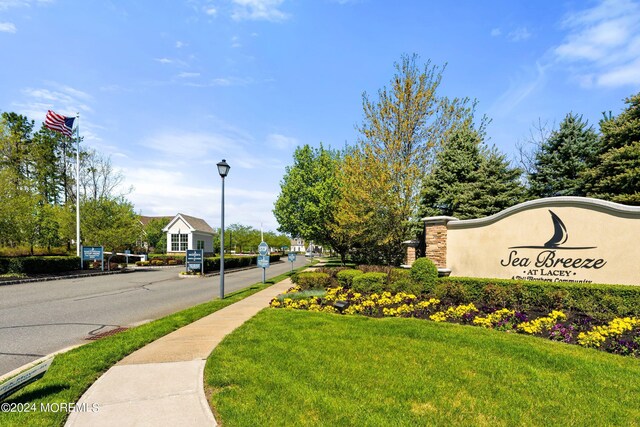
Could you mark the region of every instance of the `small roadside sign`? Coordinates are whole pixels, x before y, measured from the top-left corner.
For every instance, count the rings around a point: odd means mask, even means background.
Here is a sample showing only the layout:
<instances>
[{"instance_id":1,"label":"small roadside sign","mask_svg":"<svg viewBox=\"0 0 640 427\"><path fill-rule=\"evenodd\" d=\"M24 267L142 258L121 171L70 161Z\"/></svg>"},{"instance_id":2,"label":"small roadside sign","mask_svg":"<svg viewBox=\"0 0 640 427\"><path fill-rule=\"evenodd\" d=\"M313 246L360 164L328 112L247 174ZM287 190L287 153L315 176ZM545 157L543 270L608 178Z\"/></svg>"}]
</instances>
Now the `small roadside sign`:
<instances>
[{"instance_id":1,"label":"small roadside sign","mask_svg":"<svg viewBox=\"0 0 640 427\"><path fill-rule=\"evenodd\" d=\"M24 372L4 383L0 385L0 401L11 395L27 385L43 377L46 372L53 361L53 357L44 362Z\"/></svg>"},{"instance_id":2,"label":"small roadside sign","mask_svg":"<svg viewBox=\"0 0 640 427\"><path fill-rule=\"evenodd\" d=\"M270 256L268 255L259 255L258 258L257 263L258 267L263 268L268 268L270 265Z\"/></svg>"},{"instance_id":3,"label":"small roadside sign","mask_svg":"<svg viewBox=\"0 0 640 427\"><path fill-rule=\"evenodd\" d=\"M288 255L288 261L291 262L291 270L293 273L293 265L296 260L296 254L292 252L289 252Z\"/></svg>"}]
</instances>

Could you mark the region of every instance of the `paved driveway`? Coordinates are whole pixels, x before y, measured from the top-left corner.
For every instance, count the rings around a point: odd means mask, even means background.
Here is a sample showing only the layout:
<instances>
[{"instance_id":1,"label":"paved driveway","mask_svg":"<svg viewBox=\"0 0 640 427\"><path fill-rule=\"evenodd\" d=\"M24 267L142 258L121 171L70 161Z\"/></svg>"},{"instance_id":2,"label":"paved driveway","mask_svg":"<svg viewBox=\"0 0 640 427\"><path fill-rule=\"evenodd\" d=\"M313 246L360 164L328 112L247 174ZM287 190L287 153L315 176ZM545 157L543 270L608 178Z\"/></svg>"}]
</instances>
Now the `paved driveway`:
<instances>
[{"instance_id":1,"label":"paved driveway","mask_svg":"<svg viewBox=\"0 0 640 427\"><path fill-rule=\"evenodd\" d=\"M152 320L198 304L219 297L219 277L193 278L179 278L178 273L185 267L176 267L114 275L0 286L0 375L53 352L84 342L89 335L108 331L120 326L128 327ZM225 275L225 293L242 289L262 280L262 269L254 268L249 270L233 272L228 271ZM291 263L285 261L271 265L267 270L267 278L275 276L291 269ZM295 267L306 264L304 257L298 257Z\"/></svg>"}]
</instances>

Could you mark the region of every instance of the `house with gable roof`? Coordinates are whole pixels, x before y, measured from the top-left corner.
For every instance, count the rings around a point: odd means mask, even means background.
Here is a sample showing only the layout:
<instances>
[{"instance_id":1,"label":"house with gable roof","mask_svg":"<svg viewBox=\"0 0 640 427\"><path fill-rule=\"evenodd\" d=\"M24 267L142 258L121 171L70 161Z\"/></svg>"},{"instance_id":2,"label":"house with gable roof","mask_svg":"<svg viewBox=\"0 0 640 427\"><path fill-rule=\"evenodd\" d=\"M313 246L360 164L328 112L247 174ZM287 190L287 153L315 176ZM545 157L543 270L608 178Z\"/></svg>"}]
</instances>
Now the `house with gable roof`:
<instances>
[{"instance_id":1,"label":"house with gable roof","mask_svg":"<svg viewBox=\"0 0 640 427\"><path fill-rule=\"evenodd\" d=\"M184 254L189 249L204 249L205 254L211 254L214 252L213 243L213 238L215 234L215 230L202 219L178 213L163 230L167 235L167 253Z\"/></svg>"}]
</instances>

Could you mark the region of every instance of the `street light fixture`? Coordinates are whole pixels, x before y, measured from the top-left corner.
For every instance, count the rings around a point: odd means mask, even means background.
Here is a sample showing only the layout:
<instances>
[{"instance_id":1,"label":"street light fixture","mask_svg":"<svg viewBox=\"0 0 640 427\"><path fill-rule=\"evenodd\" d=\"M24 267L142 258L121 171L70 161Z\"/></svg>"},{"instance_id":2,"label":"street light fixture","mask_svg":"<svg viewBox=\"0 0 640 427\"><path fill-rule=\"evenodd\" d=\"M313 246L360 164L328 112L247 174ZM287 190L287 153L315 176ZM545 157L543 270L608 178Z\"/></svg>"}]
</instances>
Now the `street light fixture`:
<instances>
[{"instance_id":1,"label":"street light fixture","mask_svg":"<svg viewBox=\"0 0 640 427\"><path fill-rule=\"evenodd\" d=\"M224 212L225 208L224 203L224 180L228 173L230 168L225 159L224 158L221 162L217 163L218 172L221 177L222 181L221 214L221 230L220 249L221 253L220 260L220 299L224 299Z\"/></svg>"}]
</instances>

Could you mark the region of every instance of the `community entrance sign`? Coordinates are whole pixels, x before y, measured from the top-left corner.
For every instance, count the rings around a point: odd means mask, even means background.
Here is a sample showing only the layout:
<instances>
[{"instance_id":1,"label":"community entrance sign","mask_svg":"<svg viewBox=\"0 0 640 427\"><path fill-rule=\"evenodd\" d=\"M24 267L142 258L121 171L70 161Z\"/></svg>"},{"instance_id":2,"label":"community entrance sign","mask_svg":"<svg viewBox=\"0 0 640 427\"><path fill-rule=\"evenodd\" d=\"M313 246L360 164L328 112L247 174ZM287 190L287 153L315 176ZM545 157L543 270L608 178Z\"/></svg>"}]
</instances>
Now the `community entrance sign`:
<instances>
[{"instance_id":1,"label":"community entrance sign","mask_svg":"<svg viewBox=\"0 0 640 427\"><path fill-rule=\"evenodd\" d=\"M426 256L433 260L441 271L450 271L451 276L497 278L559 282L620 284L640 285L640 246L637 241L640 231L640 207L632 207L596 199L577 197L553 197L525 202L485 218L466 220L443 216L425 218Z\"/></svg>"},{"instance_id":2,"label":"community entrance sign","mask_svg":"<svg viewBox=\"0 0 640 427\"><path fill-rule=\"evenodd\" d=\"M83 246L81 252L81 269L85 268L84 267L84 261L92 261L90 262L101 261L101 268L104 272L104 249L102 246L98 247L91 247L87 246L87 247Z\"/></svg>"}]
</instances>

